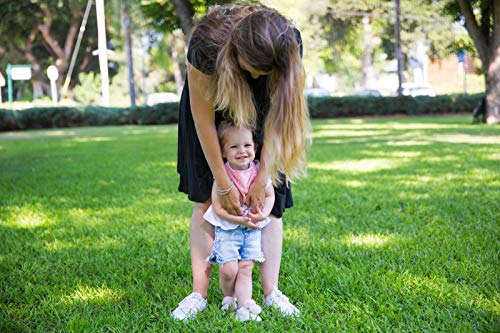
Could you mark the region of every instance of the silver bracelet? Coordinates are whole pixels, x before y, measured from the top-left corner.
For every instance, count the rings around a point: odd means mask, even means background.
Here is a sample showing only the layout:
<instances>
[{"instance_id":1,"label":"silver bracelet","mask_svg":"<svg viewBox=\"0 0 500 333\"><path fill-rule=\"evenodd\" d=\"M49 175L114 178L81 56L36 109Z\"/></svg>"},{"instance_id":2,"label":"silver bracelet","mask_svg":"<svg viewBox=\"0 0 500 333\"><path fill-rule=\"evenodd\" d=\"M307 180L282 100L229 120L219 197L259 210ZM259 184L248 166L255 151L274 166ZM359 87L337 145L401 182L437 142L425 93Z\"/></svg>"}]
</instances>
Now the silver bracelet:
<instances>
[{"instance_id":1,"label":"silver bracelet","mask_svg":"<svg viewBox=\"0 0 500 333\"><path fill-rule=\"evenodd\" d=\"M230 187L225 190L221 190L218 188L216 188L217 193L222 196L227 195L232 190L234 186L234 182L232 180L231 182Z\"/></svg>"}]
</instances>

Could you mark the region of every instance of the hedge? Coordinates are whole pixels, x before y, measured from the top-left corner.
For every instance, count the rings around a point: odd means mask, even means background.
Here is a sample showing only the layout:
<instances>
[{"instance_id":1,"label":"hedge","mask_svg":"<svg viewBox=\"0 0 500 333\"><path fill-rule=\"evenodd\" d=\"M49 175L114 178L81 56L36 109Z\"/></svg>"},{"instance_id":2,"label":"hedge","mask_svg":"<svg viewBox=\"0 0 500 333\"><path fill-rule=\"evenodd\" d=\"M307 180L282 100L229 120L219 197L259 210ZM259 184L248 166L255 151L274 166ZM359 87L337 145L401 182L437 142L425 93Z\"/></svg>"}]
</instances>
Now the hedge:
<instances>
[{"instance_id":1,"label":"hedge","mask_svg":"<svg viewBox=\"0 0 500 333\"><path fill-rule=\"evenodd\" d=\"M88 126L119 125L138 124L136 125L151 124L161 124L176 123L178 120L178 103L165 103L152 106L140 106L125 108L110 108L94 106L78 107L53 107L33 108L21 110L12 110L0 109L0 131L28 129Z\"/></svg>"},{"instance_id":2,"label":"hedge","mask_svg":"<svg viewBox=\"0 0 500 333\"><path fill-rule=\"evenodd\" d=\"M48 107L19 110L0 109L0 131L29 129L67 127L135 124L139 125L152 124L163 124L176 123L178 119L178 103L165 103L152 106L141 106L125 108L108 108L95 106L77 107ZM316 97L308 98L310 114L312 118L325 118L371 116L396 115L421 115L471 112L481 99L484 94L476 94L472 95L442 95L434 97L422 96L413 98L405 96L389 97Z\"/></svg>"},{"instance_id":3,"label":"hedge","mask_svg":"<svg viewBox=\"0 0 500 333\"><path fill-rule=\"evenodd\" d=\"M435 97L425 96L412 97L408 96L384 97L358 97L354 96L342 97L320 97L309 99L308 102L310 113L312 118L321 118L344 117L397 115L422 115L452 113L461 113L466 112L471 113L484 95L482 94L473 94L471 95L439 95Z\"/></svg>"}]
</instances>

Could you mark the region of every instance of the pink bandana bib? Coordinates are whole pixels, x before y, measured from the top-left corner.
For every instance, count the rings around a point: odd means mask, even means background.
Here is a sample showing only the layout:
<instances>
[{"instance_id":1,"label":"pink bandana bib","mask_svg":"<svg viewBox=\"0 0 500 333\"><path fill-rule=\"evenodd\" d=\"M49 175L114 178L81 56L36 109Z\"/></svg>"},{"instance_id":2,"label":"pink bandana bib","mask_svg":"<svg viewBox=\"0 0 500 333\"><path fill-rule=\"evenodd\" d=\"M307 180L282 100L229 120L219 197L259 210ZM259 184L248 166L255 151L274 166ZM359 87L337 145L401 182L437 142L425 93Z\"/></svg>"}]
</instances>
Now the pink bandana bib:
<instances>
[{"instance_id":1,"label":"pink bandana bib","mask_svg":"<svg viewBox=\"0 0 500 333\"><path fill-rule=\"evenodd\" d=\"M232 169L228 162L225 165L226 169L230 178L234 183L236 187L242 195L244 203L246 200L246 195L248 192L250 186L255 179L256 178L258 169L256 164L252 161L248 169L242 170L238 170Z\"/></svg>"}]
</instances>

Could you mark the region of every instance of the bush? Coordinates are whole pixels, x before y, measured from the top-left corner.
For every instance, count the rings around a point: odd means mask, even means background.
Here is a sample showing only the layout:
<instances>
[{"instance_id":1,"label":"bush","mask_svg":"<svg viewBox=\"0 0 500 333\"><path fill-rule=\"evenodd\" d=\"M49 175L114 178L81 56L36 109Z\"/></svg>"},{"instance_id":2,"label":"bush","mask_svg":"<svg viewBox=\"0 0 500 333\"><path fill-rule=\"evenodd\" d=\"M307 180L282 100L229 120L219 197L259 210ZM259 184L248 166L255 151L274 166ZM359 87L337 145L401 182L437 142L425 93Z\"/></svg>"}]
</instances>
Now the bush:
<instances>
[{"instance_id":1,"label":"bush","mask_svg":"<svg viewBox=\"0 0 500 333\"><path fill-rule=\"evenodd\" d=\"M484 94L475 94L473 95L442 95L434 97L425 96L411 97L407 96L385 97L359 97L355 96L341 97L323 97L309 98L308 101L310 112L312 118L325 118L346 117L369 116L395 115L399 114L412 115L423 115L447 113L452 113L471 112L481 99Z\"/></svg>"},{"instance_id":2,"label":"bush","mask_svg":"<svg viewBox=\"0 0 500 333\"><path fill-rule=\"evenodd\" d=\"M20 110L12 110L0 109L0 131L26 129L86 126L117 125L135 124L140 125L177 123L179 103L164 103L151 106L141 106L126 108L108 108L96 106L78 107L45 107ZM479 93L474 95L444 95L433 97L422 96L413 98L404 96L390 97L361 97L357 96L341 97L316 97L308 98L308 104L312 118L325 118L371 116L394 115L404 114L409 115L425 115L434 114L471 112L484 95Z\"/></svg>"},{"instance_id":3,"label":"bush","mask_svg":"<svg viewBox=\"0 0 500 333\"><path fill-rule=\"evenodd\" d=\"M21 110L12 110L0 109L0 131L26 129L51 128L86 126L119 125L136 124L140 125L145 124L161 124L176 123L178 120L178 103L165 103L152 106L145 106L126 108L108 108L96 106L78 107L51 107L33 108Z\"/></svg>"}]
</instances>

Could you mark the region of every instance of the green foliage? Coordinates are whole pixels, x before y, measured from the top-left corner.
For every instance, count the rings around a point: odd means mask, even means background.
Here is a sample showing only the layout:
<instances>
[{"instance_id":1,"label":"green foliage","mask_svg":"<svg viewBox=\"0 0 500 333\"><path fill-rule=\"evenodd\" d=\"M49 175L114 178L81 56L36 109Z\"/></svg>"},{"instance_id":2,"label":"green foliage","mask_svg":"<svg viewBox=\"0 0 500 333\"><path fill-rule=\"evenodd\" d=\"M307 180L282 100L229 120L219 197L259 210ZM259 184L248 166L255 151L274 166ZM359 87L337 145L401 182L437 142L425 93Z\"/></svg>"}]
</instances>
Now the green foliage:
<instances>
[{"instance_id":1,"label":"green foliage","mask_svg":"<svg viewBox=\"0 0 500 333\"><path fill-rule=\"evenodd\" d=\"M77 101L84 103L93 104L100 102L101 98L101 78L100 74L93 72L87 73L79 73L78 78L79 84L74 87L73 92Z\"/></svg>"},{"instance_id":2,"label":"green foliage","mask_svg":"<svg viewBox=\"0 0 500 333\"><path fill-rule=\"evenodd\" d=\"M173 1L151 0L141 0L141 8L147 21L160 32L170 32L181 28L179 18L176 16ZM230 0L189 0L195 11L195 15L199 17L203 15L207 12L209 6L216 4L223 4L233 2Z\"/></svg>"},{"instance_id":3,"label":"green foliage","mask_svg":"<svg viewBox=\"0 0 500 333\"><path fill-rule=\"evenodd\" d=\"M313 120L313 145L308 155L310 175L293 185L295 207L285 212L283 221L284 237L280 287L303 312L300 318L281 317L275 310L263 309L261 323L239 323L219 311L222 296L218 281L218 267L214 268L208 293L208 309L191 322L175 322L169 314L191 290L191 270L189 252L189 221L193 206L184 195L177 192L178 176L176 170L177 126L131 126L42 130L0 134L0 332L411 332L497 332L499 315L498 214L500 210L498 166L500 137L497 128L471 124L467 116L409 118ZM253 278L253 295L258 304L262 303L262 288L256 267Z\"/></svg>"},{"instance_id":4,"label":"green foliage","mask_svg":"<svg viewBox=\"0 0 500 333\"><path fill-rule=\"evenodd\" d=\"M5 68L8 63L18 64L23 63L32 63L31 58L26 56L29 51L40 66L39 70L33 73L37 79L49 83L44 70L50 65L55 64L57 57L49 44L44 40L38 26L46 22L51 22L49 34L64 50L70 25L76 22L81 23L85 9L86 1L78 0L17 1L0 0L1 15L0 34L0 46L5 47L5 54L0 53L0 68ZM97 31L95 9L90 13L81 47L80 52L75 65L77 69L82 63L86 64L84 70L93 70L98 68L96 57L91 56L89 50L97 49ZM61 61L69 61L71 54L66 54L67 59L61 59ZM76 72L72 78L76 80Z\"/></svg>"},{"instance_id":5,"label":"green foliage","mask_svg":"<svg viewBox=\"0 0 500 333\"><path fill-rule=\"evenodd\" d=\"M354 96L340 97L310 97L308 101L311 117L316 118L325 118L346 117L369 116L396 115L400 114L413 115L439 114L442 113L471 113L474 108L482 98L483 94L477 94L473 95L439 95L435 97L419 96L414 98L407 96L385 97L358 97Z\"/></svg>"},{"instance_id":6,"label":"green foliage","mask_svg":"<svg viewBox=\"0 0 500 333\"><path fill-rule=\"evenodd\" d=\"M23 129L62 127L138 124L166 124L178 122L178 103L165 103L152 106L141 106L125 108L108 108L95 106L79 107L54 107L34 108L16 111L0 109L0 131ZM473 95L442 95L434 97L421 96L413 98L405 96L389 97L359 97L355 96L341 97L309 97L308 102L311 118L328 118L370 116L403 115L422 115L452 113L471 113L482 98L483 94Z\"/></svg>"},{"instance_id":7,"label":"green foliage","mask_svg":"<svg viewBox=\"0 0 500 333\"><path fill-rule=\"evenodd\" d=\"M54 107L34 108L22 110L8 110L0 109L0 131L11 130L64 127L93 126L113 125L142 124L166 124L178 122L178 103L166 103L152 106L143 106L124 108L109 108L93 106L81 107Z\"/></svg>"}]
</instances>

